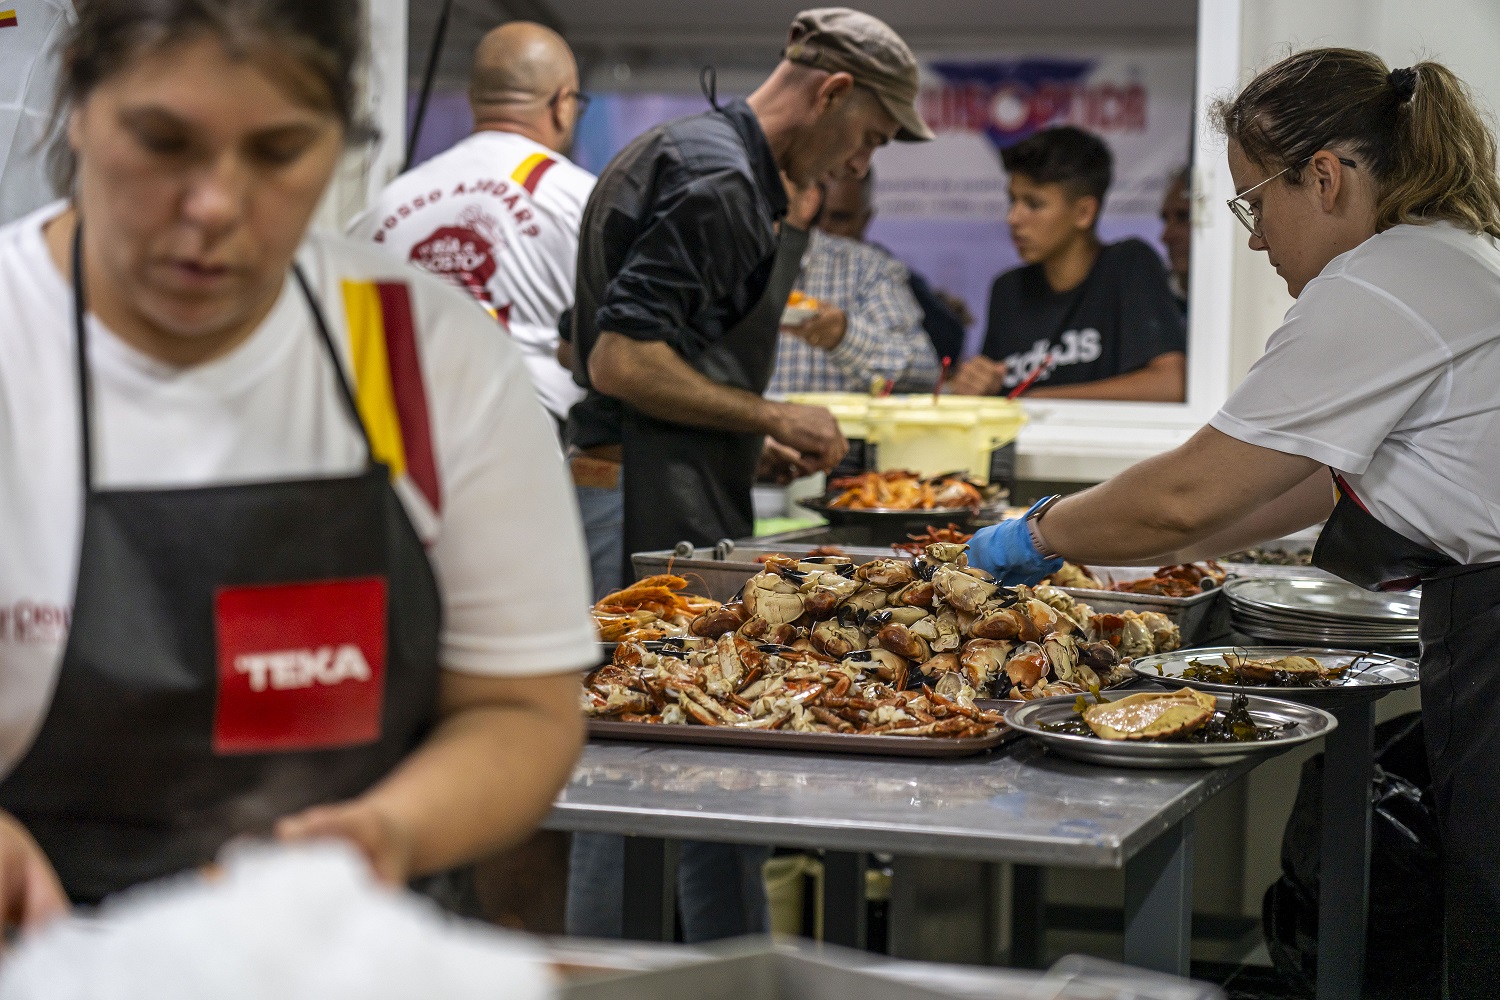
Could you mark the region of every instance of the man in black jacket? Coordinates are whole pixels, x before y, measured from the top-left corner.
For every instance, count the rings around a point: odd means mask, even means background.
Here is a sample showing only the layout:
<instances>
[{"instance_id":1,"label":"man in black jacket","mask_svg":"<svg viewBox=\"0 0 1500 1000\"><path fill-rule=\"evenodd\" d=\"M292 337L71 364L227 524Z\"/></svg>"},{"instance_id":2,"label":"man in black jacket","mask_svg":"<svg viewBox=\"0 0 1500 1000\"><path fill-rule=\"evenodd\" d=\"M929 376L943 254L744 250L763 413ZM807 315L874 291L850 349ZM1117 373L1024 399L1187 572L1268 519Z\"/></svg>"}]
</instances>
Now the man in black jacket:
<instances>
[{"instance_id":1,"label":"man in black jacket","mask_svg":"<svg viewBox=\"0 0 1500 1000\"><path fill-rule=\"evenodd\" d=\"M619 154L603 172L585 211L581 230L573 334L575 374L589 393L570 413L569 441L588 457L623 460L626 553L670 547L683 539L704 545L752 531L751 488L766 439L775 454L805 473L833 468L848 447L828 411L763 399L774 362L780 315L792 287L807 233L783 221L789 203L781 174L799 188L840 176L865 174L874 150L892 139L919 140L932 136L916 112L917 62L899 36L879 20L843 7L805 11L793 21L783 59L751 97L648 131Z\"/></svg>"},{"instance_id":2,"label":"man in black jacket","mask_svg":"<svg viewBox=\"0 0 1500 1000\"><path fill-rule=\"evenodd\" d=\"M863 176L875 149L889 141L932 138L917 112L918 67L907 45L883 22L845 7L804 11L793 21L782 60L755 93L700 114L652 129L631 143L603 172L582 217L572 340L574 376L589 392L569 413L568 439L577 459L622 466L625 554L746 536L753 530L752 485L765 453L797 473L832 469L848 448L828 410L763 399L774 365L781 315L796 279L809 221L787 219L787 184L802 189L840 175ZM766 849L686 842L679 857L680 918L688 942L766 930L767 913L761 875ZM568 909L569 932L614 937L620 932L623 838L581 834L574 839Z\"/></svg>"}]
</instances>

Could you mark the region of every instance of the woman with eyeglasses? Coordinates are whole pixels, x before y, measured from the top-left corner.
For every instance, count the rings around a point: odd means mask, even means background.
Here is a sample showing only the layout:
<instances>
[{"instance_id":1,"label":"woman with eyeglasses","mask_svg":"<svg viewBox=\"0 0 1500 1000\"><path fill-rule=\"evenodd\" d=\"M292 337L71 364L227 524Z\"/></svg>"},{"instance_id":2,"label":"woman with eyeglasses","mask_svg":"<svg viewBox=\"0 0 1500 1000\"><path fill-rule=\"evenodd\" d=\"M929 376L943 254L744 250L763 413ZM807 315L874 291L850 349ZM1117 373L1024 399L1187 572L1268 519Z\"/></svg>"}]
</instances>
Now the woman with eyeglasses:
<instances>
[{"instance_id":1,"label":"woman with eyeglasses","mask_svg":"<svg viewBox=\"0 0 1500 1000\"><path fill-rule=\"evenodd\" d=\"M1218 414L1185 444L1078 495L1041 500L1025 517L983 530L972 539L972 560L1010 583L1034 582L1067 560L1100 564L1164 564L1219 555L1325 521L1314 564L1370 590L1423 588L1421 686L1426 737L1447 860L1447 957L1451 996L1490 995L1484 975L1500 966L1500 649L1500 195L1495 138L1458 77L1437 62L1392 70L1370 52L1323 48L1296 54L1260 74L1237 97L1215 106L1238 196L1229 204L1297 300L1258 361Z\"/></svg>"},{"instance_id":2,"label":"woman with eyeglasses","mask_svg":"<svg viewBox=\"0 0 1500 1000\"><path fill-rule=\"evenodd\" d=\"M550 807L582 744L576 670L597 661L578 521L554 435L517 350L467 295L438 279L308 225L349 143L361 135L355 73L363 37L359 0L82 0L62 60L63 199L0 231L0 925L36 925L66 908L210 862L223 844L240 837L346 840L391 884L451 869L527 836Z\"/></svg>"}]
</instances>

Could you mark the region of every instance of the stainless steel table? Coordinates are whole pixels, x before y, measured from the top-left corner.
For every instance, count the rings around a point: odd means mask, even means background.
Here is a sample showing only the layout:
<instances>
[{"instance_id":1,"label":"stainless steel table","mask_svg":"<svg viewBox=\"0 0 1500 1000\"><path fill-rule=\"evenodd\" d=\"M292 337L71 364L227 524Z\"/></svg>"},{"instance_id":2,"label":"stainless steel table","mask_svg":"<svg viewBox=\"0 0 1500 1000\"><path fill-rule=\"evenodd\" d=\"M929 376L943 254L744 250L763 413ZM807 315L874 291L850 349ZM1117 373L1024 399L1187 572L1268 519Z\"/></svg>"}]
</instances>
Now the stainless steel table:
<instances>
[{"instance_id":1,"label":"stainless steel table","mask_svg":"<svg viewBox=\"0 0 1500 1000\"><path fill-rule=\"evenodd\" d=\"M550 829L626 834L626 936L663 939L671 931L671 841L696 839L830 850L827 895L845 894L855 924L862 919L863 853L878 852L1036 865L1125 869L1125 961L1135 966L1186 976L1190 958L1194 810L1254 766L1174 772L1099 768L1052 757L1026 742L983 756L951 761L831 756L599 741L590 743L544 826ZM863 928L838 926L835 920L825 932L838 943L858 943Z\"/></svg>"}]
</instances>

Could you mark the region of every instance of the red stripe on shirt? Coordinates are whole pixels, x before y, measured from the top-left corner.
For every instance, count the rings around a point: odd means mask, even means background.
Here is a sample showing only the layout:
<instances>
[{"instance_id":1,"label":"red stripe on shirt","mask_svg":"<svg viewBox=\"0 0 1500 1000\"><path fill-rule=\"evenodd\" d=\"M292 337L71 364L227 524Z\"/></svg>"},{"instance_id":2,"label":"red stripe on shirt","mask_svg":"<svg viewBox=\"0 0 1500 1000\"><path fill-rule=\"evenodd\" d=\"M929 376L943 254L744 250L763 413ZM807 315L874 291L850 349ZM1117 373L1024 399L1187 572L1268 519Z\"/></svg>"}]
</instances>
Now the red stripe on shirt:
<instances>
[{"instance_id":1,"label":"red stripe on shirt","mask_svg":"<svg viewBox=\"0 0 1500 1000\"><path fill-rule=\"evenodd\" d=\"M1369 511L1365 504L1349 486L1347 482L1341 474L1334 472L1333 476L1336 486L1340 493L1346 495L1363 511L1368 514Z\"/></svg>"},{"instance_id":2,"label":"red stripe on shirt","mask_svg":"<svg viewBox=\"0 0 1500 1000\"><path fill-rule=\"evenodd\" d=\"M8 11L4 13L0 13L0 27L13 27L18 26L18 19L15 11Z\"/></svg>"},{"instance_id":3,"label":"red stripe on shirt","mask_svg":"<svg viewBox=\"0 0 1500 1000\"><path fill-rule=\"evenodd\" d=\"M534 194L537 186L544 175L554 166L557 161L549 158L538 163L529 173L523 183L524 189L530 194Z\"/></svg>"},{"instance_id":4,"label":"red stripe on shirt","mask_svg":"<svg viewBox=\"0 0 1500 1000\"><path fill-rule=\"evenodd\" d=\"M391 383L404 447L408 475L425 497L435 513L441 513L441 492L432 440L430 418L416 341L408 287L400 282L379 282L376 286L381 303Z\"/></svg>"}]
</instances>

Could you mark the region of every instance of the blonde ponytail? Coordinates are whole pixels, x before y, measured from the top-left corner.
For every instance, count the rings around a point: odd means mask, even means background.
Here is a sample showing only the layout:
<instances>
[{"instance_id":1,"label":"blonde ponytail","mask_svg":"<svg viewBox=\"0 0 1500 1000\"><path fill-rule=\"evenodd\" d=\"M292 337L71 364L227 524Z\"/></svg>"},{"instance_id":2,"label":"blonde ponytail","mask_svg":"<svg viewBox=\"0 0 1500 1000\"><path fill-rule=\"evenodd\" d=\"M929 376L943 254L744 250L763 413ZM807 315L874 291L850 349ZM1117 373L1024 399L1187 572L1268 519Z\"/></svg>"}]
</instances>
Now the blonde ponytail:
<instances>
[{"instance_id":1,"label":"blonde ponytail","mask_svg":"<svg viewBox=\"0 0 1500 1000\"><path fill-rule=\"evenodd\" d=\"M1464 84L1450 69L1436 62L1422 62L1410 69L1417 76L1411 98L1400 106L1395 133L1395 163L1390 177L1383 179L1377 209L1378 231L1403 223L1419 223L1436 219L1448 220L1472 232L1485 232L1500 239L1500 177L1497 173L1495 137Z\"/></svg>"},{"instance_id":2,"label":"blonde ponytail","mask_svg":"<svg viewBox=\"0 0 1500 1000\"><path fill-rule=\"evenodd\" d=\"M1431 61L1392 71L1372 52L1328 47L1296 53L1257 75L1234 99L1217 101L1211 110L1216 126L1268 173L1286 169L1289 183L1301 183L1300 168L1320 149L1346 145L1369 168L1378 186L1377 232L1405 223L1448 221L1471 232L1500 237L1500 178L1497 174L1495 135L1462 81L1445 66Z\"/></svg>"}]
</instances>

